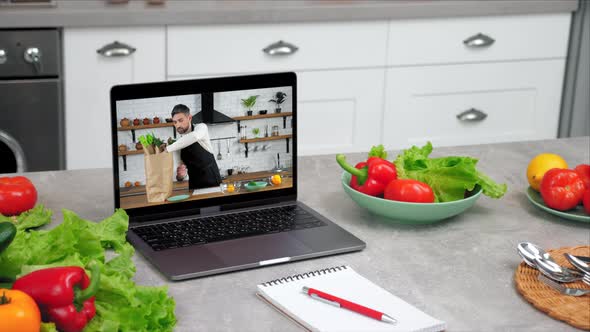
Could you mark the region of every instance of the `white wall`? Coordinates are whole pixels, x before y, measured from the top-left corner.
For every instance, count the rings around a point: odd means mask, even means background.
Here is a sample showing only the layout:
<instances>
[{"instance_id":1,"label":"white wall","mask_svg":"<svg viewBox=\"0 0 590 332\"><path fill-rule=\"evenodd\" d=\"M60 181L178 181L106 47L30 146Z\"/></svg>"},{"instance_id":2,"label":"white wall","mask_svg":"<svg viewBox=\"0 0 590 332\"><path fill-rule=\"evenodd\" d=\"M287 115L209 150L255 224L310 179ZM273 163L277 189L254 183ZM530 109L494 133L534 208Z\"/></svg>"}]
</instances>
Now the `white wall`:
<instances>
[{"instance_id":1,"label":"white wall","mask_svg":"<svg viewBox=\"0 0 590 332\"><path fill-rule=\"evenodd\" d=\"M209 132L216 157L220 146L222 156L222 160L216 160L222 176L227 175L227 169L238 167L248 167L247 172L270 170L276 166L277 153L280 155L281 167L292 167L292 140L289 140L289 153L286 153L286 140L271 141L256 143L249 143L248 159L244 155L244 144L237 142L242 134L238 134L236 122L228 124L209 125ZM131 121L136 118L142 119L146 117L151 119L155 116L161 117L161 122L170 117L170 113L174 105L181 103L189 107L193 115L201 110L201 95L185 95L180 96L139 99L117 102L117 111L118 121L127 116ZM276 92L281 91L287 93L286 101L281 105L282 112L292 112L291 87L273 88L214 93L214 108L230 117L245 116L247 110L241 104L241 100L251 95L259 95L257 102L252 109L256 115L259 110L267 109L269 114L274 112L276 105L267 100L274 98ZM123 160L119 157L119 185L124 186L125 181L145 183L144 160L142 155L128 155L127 160L127 171L123 171ZM287 126L283 129L283 117L275 118L241 121L241 126L247 126L246 134L248 138L253 138L252 129L258 127L260 132L258 137L264 137L266 124L268 126L268 133L270 137L273 124L278 126L280 135L291 133L291 117L287 117ZM152 132L158 137L165 139L173 136L173 128L157 128L136 131L136 141L140 135ZM118 131L118 145L125 144L131 150L135 149L135 144L132 140L131 131ZM234 137L228 140L215 141L214 139L224 137ZM175 155L175 169L178 164L178 155ZM229 142L230 154L227 154L227 142ZM262 151L262 146L266 146L266 150ZM258 151L253 150L258 145Z\"/></svg>"}]
</instances>

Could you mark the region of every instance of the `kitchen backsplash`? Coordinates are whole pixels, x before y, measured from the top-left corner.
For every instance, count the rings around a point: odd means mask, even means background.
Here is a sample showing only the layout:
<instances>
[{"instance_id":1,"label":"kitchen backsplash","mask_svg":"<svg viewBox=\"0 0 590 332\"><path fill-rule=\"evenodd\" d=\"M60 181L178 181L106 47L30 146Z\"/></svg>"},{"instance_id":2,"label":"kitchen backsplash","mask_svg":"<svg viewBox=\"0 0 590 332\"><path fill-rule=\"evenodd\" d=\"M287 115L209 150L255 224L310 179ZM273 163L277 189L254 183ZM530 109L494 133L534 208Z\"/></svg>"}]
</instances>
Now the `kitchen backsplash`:
<instances>
[{"instance_id":1,"label":"kitchen backsplash","mask_svg":"<svg viewBox=\"0 0 590 332\"><path fill-rule=\"evenodd\" d=\"M208 125L214 157L221 151L222 159L217 161L221 176L227 176L227 169L238 167L248 167L246 171L251 172L270 170L276 166L277 154L279 154L282 167L292 167L292 140L289 140L289 153L287 153L287 140L282 140L248 143L248 158L245 157L245 145L238 142L243 133L238 133L236 122L228 124ZM170 117L170 112L175 104L184 104L189 107L193 115L200 111L201 105L201 95L185 95L178 96L130 100L117 102L118 121L125 117L131 120L137 118L141 120L146 117L152 120L156 115L163 122ZM291 93L290 87L235 91L214 93L214 109L230 117L245 116L247 109L241 104L241 100L253 95L259 95L256 104L252 109L257 115L259 110L267 110L269 114L275 112L276 105L268 100L275 98L276 92L281 91L287 94L286 100L281 106L283 112L292 112ZM123 187L126 181L133 183L137 181L145 185L144 159L142 155L128 155L127 160L127 171L123 171L123 160L119 157L119 185ZM267 124L269 137L273 126L278 126L280 135L291 133L291 117L287 117L286 128L283 128L283 117L240 121L240 126L247 126L246 131L247 138L254 138L253 128L260 128L259 137L264 137ZM157 136L163 138L173 137L173 127L136 130L136 140L141 135L152 132ZM118 144L125 144L131 150L135 150L135 144L132 140L131 131L118 131ZM179 153L174 154L174 170L179 165ZM234 137L227 140L213 140L224 137ZM230 155L227 152L227 142L229 142Z\"/></svg>"}]
</instances>

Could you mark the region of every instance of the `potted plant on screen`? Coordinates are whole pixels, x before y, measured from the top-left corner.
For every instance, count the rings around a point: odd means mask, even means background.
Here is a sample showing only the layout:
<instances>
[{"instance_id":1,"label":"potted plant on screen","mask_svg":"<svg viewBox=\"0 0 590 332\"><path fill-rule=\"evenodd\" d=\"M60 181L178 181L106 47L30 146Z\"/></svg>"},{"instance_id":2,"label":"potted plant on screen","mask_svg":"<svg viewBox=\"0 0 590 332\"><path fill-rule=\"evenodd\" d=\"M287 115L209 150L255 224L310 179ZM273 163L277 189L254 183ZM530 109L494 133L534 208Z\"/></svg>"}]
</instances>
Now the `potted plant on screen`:
<instances>
[{"instance_id":1,"label":"potted plant on screen","mask_svg":"<svg viewBox=\"0 0 590 332\"><path fill-rule=\"evenodd\" d=\"M248 116L252 116L252 108L256 103L256 101L258 97L258 95L254 95L256 96L251 96L246 99L241 99L242 103L242 105L248 109L247 114Z\"/></svg>"},{"instance_id":2,"label":"potted plant on screen","mask_svg":"<svg viewBox=\"0 0 590 332\"><path fill-rule=\"evenodd\" d=\"M285 101L287 94L283 92L280 91L275 94L275 98L274 99L270 99L269 102L272 102L276 104L277 106L276 110L275 108L275 113L279 113L281 112L281 108L280 105Z\"/></svg>"}]
</instances>

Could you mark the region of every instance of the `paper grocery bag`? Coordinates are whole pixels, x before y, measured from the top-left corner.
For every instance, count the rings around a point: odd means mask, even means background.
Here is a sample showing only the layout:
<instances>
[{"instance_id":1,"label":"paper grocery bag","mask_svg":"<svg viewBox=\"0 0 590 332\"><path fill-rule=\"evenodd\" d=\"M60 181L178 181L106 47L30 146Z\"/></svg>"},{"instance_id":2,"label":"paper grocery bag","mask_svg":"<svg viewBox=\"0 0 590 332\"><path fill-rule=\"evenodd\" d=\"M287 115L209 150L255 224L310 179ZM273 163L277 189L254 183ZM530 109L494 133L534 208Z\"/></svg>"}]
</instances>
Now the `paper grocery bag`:
<instances>
[{"instance_id":1,"label":"paper grocery bag","mask_svg":"<svg viewBox=\"0 0 590 332\"><path fill-rule=\"evenodd\" d=\"M152 154L144 154L145 166L147 201L151 203L163 202L172 195L173 181L172 177L173 175L173 157L171 153L163 152L162 153Z\"/></svg>"}]
</instances>

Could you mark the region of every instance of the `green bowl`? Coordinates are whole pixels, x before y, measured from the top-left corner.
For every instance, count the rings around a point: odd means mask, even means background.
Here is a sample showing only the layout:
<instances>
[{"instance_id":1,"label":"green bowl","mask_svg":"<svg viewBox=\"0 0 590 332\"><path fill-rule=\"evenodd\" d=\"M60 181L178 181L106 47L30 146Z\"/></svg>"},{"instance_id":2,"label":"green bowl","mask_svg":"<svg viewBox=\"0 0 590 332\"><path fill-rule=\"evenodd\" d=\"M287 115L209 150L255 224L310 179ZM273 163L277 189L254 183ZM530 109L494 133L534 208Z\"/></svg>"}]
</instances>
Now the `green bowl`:
<instances>
[{"instance_id":1,"label":"green bowl","mask_svg":"<svg viewBox=\"0 0 590 332\"><path fill-rule=\"evenodd\" d=\"M549 213L562 217L562 218L577 221L590 223L590 215L587 215L584 210L582 205L578 205L573 209L569 211L559 211L551 208L546 205L540 193L536 191L532 188L528 187L526 194L530 202L539 208Z\"/></svg>"},{"instance_id":2,"label":"green bowl","mask_svg":"<svg viewBox=\"0 0 590 332\"><path fill-rule=\"evenodd\" d=\"M343 172L342 177L342 185L345 191L359 206L364 208L377 215L382 216L400 224L428 224L443 220L459 214L472 207L482 193L481 187L469 197L458 201L438 203L412 203L388 200L381 198L367 195L352 189L349 185L351 176L348 172Z\"/></svg>"},{"instance_id":3,"label":"green bowl","mask_svg":"<svg viewBox=\"0 0 590 332\"><path fill-rule=\"evenodd\" d=\"M171 202L175 202L185 200L191 197L189 196L191 195L182 194L184 195L178 195L167 198L167 201Z\"/></svg>"},{"instance_id":4,"label":"green bowl","mask_svg":"<svg viewBox=\"0 0 590 332\"><path fill-rule=\"evenodd\" d=\"M254 183L249 182L243 186L248 190L251 191L262 189L268 185L268 183L264 181L254 181Z\"/></svg>"}]
</instances>

